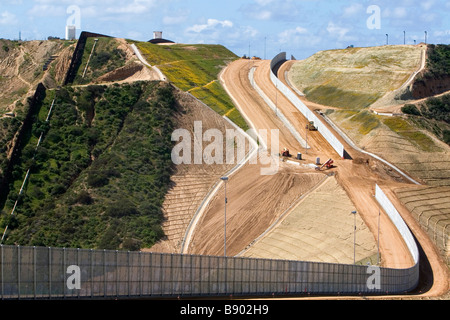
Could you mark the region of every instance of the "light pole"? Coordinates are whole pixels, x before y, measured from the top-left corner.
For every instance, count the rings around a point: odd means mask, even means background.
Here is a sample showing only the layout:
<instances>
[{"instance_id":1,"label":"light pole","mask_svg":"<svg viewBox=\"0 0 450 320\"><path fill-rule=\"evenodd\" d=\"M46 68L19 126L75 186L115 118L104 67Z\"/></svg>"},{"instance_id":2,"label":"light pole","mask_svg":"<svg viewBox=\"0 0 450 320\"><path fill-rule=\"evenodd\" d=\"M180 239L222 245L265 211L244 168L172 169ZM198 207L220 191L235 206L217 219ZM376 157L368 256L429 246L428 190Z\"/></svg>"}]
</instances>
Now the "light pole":
<instances>
[{"instance_id":1,"label":"light pole","mask_svg":"<svg viewBox=\"0 0 450 320\"><path fill-rule=\"evenodd\" d=\"M378 263L377 263L379 266L380 262L380 220L381 212L379 209L378 224L378 253L377 257Z\"/></svg>"},{"instance_id":2,"label":"light pole","mask_svg":"<svg viewBox=\"0 0 450 320\"><path fill-rule=\"evenodd\" d=\"M427 31L425 31L425 44L427 44Z\"/></svg>"},{"instance_id":3,"label":"light pole","mask_svg":"<svg viewBox=\"0 0 450 320\"><path fill-rule=\"evenodd\" d=\"M389 45L389 36L390 35L386 34L386 45Z\"/></svg>"},{"instance_id":4,"label":"light pole","mask_svg":"<svg viewBox=\"0 0 450 320\"><path fill-rule=\"evenodd\" d=\"M228 177L222 177L221 180L224 181L225 185L225 199L224 216L224 257L226 257L226 206L227 202L226 187L226 182L228 181Z\"/></svg>"},{"instance_id":5,"label":"light pole","mask_svg":"<svg viewBox=\"0 0 450 320\"><path fill-rule=\"evenodd\" d=\"M356 217L357 211L352 211L352 213L354 216L354 264L356 264Z\"/></svg>"}]
</instances>

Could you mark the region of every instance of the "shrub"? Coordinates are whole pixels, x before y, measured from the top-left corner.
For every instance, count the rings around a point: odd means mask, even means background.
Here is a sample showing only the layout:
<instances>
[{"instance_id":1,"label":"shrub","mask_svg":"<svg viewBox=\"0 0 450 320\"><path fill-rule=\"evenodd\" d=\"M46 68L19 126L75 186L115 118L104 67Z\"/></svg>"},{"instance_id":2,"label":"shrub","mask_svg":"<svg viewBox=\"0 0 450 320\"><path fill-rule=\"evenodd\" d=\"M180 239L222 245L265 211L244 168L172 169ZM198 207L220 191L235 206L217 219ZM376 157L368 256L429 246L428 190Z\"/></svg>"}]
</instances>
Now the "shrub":
<instances>
[{"instance_id":1,"label":"shrub","mask_svg":"<svg viewBox=\"0 0 450 320\"><path fill-rule=\"evenodd\" d=\"M417 116L421 115L421 113L417 107L415 105L411 104L406 104L405 106L401 108L401 111L406 114L413 115L417 115Z\"/></svg>"},{"instance_id":2,"label":"shrub","mask_svg":"<svg viewBox=\"0 0 450 320\"><path fill-rule=\"evenodd\" d=\"M104 173L100 172L90 172L87 178L87 182L90 187L97 188L103 187L109 183L109 179L108 178Z\"/></svg>"},{"instance_id":3,"label":"shrub","mask_svg":"<svg viewBox=\"0 0 450 320\"><path fill-rule=\"evenodd\" d=\"M443 138L444 142L450 145L450 130L444 130L443 133Z\"/></svg>"},{"instance_id":4,"label":"shrub","mask_svg":"<svg viewBox=\"0 0 450 320\"><path fill-rule=\"evenodd\" d=\"M106 214L111 217L115 217L119 218L129 216L137 215L140 213L139 212L136 207L130 200L126 199L119 199L118 201L114 203L106 209Z\"/></svg>"},{"instance_id":5,"label":"shrub","mask_svg":"<svg viewBox=\"0 0 450 320\"><path fill-rule=\"evenodd\" d=\"M78 203L84 205L91 205L93 202L93 200L89 193L90 192L85 191L81 191L78 195L75 200L77 204Z\"/></svg>"}]
</instances>

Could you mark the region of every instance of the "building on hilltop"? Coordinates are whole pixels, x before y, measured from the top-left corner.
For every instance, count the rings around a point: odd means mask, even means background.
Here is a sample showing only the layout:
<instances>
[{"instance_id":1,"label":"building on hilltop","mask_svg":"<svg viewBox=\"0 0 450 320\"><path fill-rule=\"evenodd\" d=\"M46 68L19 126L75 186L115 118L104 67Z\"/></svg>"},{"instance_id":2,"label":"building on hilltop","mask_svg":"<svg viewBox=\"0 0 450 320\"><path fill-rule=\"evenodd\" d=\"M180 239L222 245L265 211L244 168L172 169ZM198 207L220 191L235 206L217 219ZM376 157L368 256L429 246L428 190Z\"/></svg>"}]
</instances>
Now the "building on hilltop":
<instances>
[{"instance_id":1,"label":"building on hilltop","mask_svg":"<svg viewBox=\"0 0 450 320\"><path fill-rule=\"evenodd\" d=\"M165 44L174 43L173 41L165 39L162 38L162 31L154 31L153 34L154 35L152 40L148 41L149 42L153 44Z\"/></svg>"}]
</instances>

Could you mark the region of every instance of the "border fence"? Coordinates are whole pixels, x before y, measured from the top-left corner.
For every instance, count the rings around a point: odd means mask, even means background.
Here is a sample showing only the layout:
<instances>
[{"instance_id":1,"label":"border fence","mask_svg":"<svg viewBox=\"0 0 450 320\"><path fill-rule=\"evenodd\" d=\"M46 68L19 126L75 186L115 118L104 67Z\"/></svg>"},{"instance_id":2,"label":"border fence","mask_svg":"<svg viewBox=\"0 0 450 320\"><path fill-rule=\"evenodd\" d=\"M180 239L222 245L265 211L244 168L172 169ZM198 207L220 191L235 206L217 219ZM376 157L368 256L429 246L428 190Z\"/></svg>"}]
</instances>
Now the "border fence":
<instances>
[{"instance_id":1,"label":"border fence","mask_svg":"<svg viewBox=\"0 0 450 320\"><path fill-rule=\"evenodd\" d=\"M370 266L347 265L324 263L259 259L134 252L38 247L0 246L0 291L2 299L67 299L76 298L91 299L136 298L223 296L258 296L318 294L381 294L406 293L414 288L416 273L414 268L404 270L381 268Z\"/></svg>"},{"instance_id":2,"label":"border fence","mask_svg":"<svg viewBox=\"0 0 450 320\"><path fill-rule=\"evenodd\" d=\"M383 268L376 266L349 265L328 263L231 257L155 253L44 247L0 246L0 299L104 299L121 298L142 299L180 297L203 297L295 295L335 295L339 294L354 295L358 294L371 295L404 294L415 289L419 281L419 252L413 236L392 203L377 184L376 189L376 198L395 225L407 244L414 261L413 267L402 269Z\"/></svg>"}]
</instances>

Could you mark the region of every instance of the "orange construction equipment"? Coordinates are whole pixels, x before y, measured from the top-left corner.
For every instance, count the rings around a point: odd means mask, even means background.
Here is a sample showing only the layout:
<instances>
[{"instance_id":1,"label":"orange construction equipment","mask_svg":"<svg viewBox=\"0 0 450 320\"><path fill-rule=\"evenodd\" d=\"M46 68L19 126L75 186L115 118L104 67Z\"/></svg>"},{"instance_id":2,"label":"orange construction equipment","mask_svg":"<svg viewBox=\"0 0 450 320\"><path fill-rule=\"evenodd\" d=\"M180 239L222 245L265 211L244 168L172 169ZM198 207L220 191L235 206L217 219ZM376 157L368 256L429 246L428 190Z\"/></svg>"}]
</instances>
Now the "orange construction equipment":
<instances>
[{"instance_id":1,"label":"orange construction equipment","mask_svg":"<svg viewBox=\"0 0 450 320\"><path fill-rule=\"evenodd\" d=\"M334 160L330 159L328 161L324 163L321 167L316 167L316 170L320 171L324 168L330 169L334 167Z\"/></svg>"}]
</instances>

